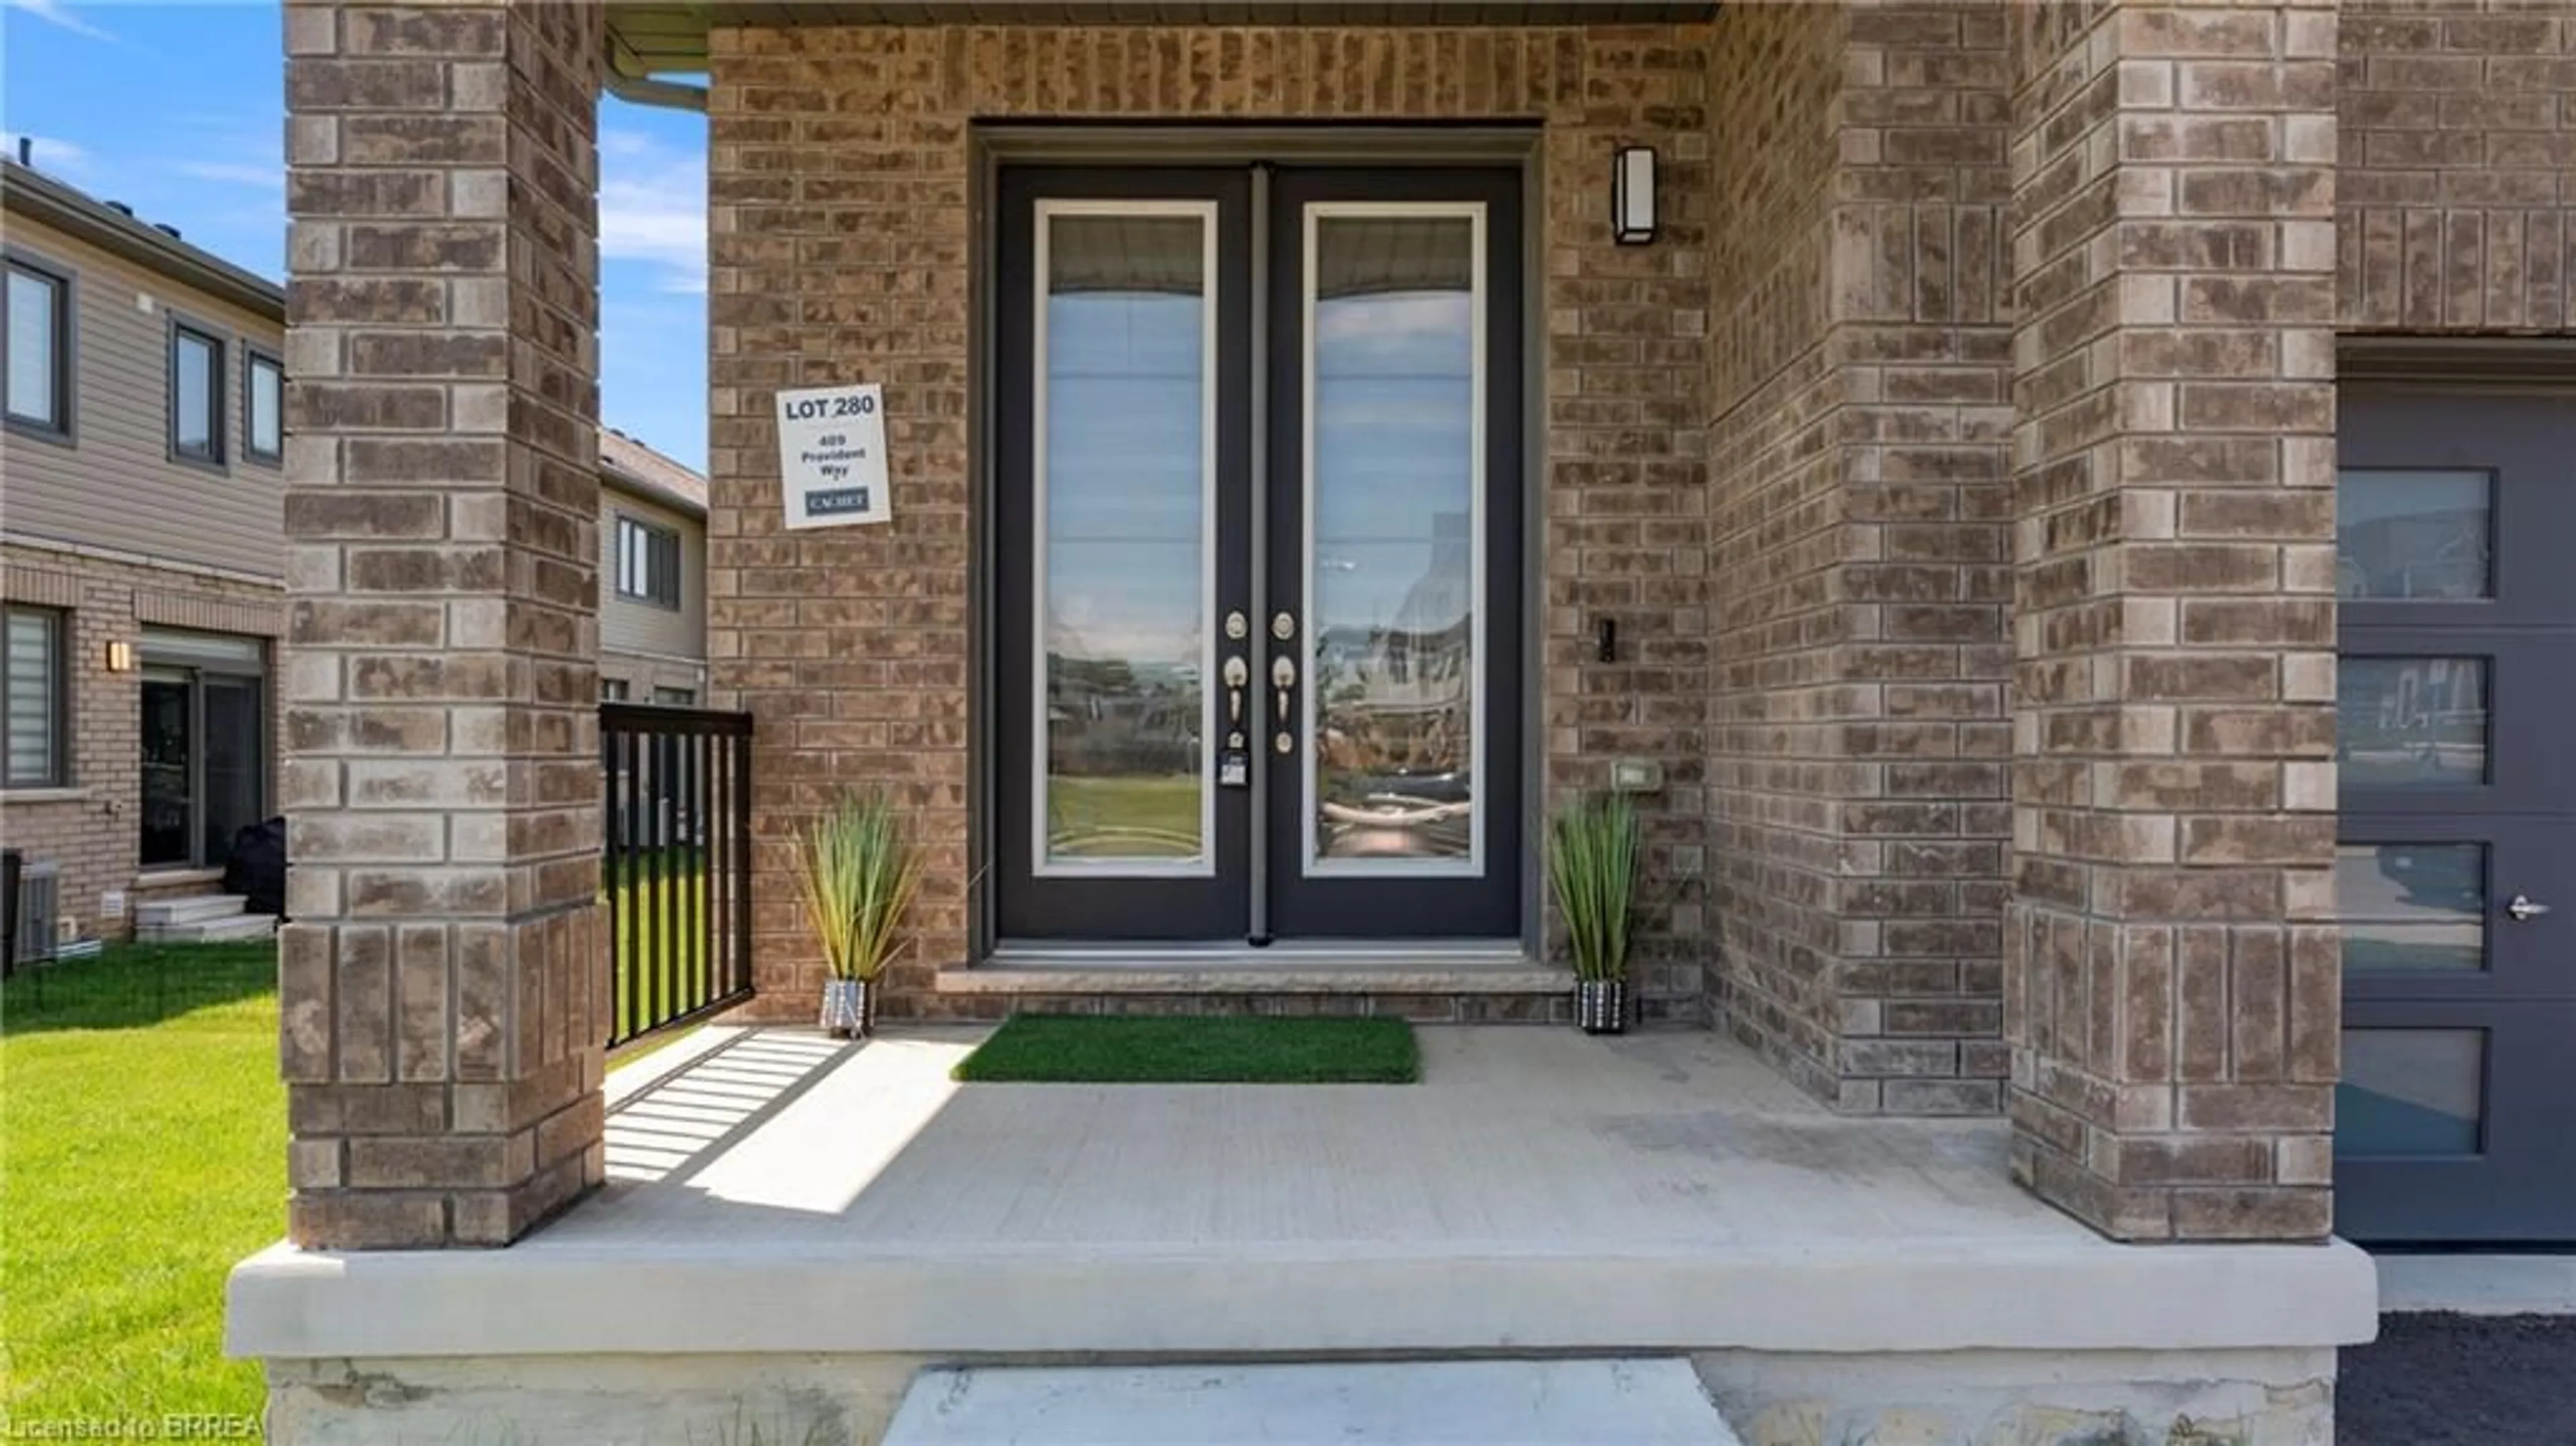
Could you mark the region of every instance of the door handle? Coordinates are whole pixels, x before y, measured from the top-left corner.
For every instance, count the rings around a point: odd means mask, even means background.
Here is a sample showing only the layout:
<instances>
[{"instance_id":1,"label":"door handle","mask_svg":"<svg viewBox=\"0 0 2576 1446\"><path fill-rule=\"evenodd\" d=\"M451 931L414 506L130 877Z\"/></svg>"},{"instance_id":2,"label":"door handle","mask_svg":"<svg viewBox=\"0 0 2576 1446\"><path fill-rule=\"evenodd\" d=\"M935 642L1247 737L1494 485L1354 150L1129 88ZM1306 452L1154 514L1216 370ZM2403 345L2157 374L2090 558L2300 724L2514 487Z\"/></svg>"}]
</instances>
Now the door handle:
<instances>
[{"instance_id":1,"label":"door handle","mask_svg":"<svg viewBox=\"0 0 2576 1446\"><path fill-rule=\"evenodd\" d=\"M1297 677L1296 663L1284 653L1273 658L1271 665L1271 681L1274 689L1275 717L1274 750L1282 756L1293 751L1294 741L1288 727L1292 691Z\"/></svg>"},{"instance_id":2,"label":"door handle","mask_svg":"<svg viewBox=\"0 0 2576 1446\"><path fill-rule=\"evenodd\" d=\"M1222 675L1227 691L1228 704L1227 725L1230 735L1239 736L1244 726L1245 691L1249 681L1249 667L1244 657L1238 654L1224 659ZM1229 745L1240 747L1239 742Z\"/></svg>"},{"instance_id":3,"label":"door handle","mask_svg":"<svg viewBox=\"0 0 2576 1446\"><path fill-rule=\"evenodd\" d=\"M2551 906L2531 899L2527 895L2516 894L2506 906L2506 913L2517 922L2525 922L2551 913Z\"/></svg>"}]
</instances>

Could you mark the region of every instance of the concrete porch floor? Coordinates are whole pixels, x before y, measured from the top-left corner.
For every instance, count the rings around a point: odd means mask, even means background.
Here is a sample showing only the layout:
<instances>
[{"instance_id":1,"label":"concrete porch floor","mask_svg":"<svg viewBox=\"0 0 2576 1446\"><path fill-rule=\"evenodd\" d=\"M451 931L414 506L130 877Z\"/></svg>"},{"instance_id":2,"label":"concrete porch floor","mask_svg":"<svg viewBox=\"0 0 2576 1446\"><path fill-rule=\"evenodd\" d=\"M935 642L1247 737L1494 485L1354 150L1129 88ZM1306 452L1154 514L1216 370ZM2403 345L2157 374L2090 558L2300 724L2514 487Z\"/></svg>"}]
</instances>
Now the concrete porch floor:
<instances>
[{"instance_id":1,"label":"concrete porch floor","mask_svg":"<svg viewBox=\"0 0 2576 1446\"><path fill-rule=\"evenodd\" d=\"M278 1246L244 1263L232 1280L230 1347L236 1354L305 1359L622 1353L831 1352L1229 1356L1645 1350L1832 1352L2325 1350L2370 1336L2376 1296L2371 1262L2352 1246L2121 1246L2107 1242L2009 1183L2003 1123L1833 1117L1725 1039L1687 1031L1595 1040L1562 1028L1425 1028L1425 1081L1415 1086L963 1086L946 1077L980 1030L901 1030L860 1047L795 1032L710 1029L611 1078L608 1187L507 1251L315 1254Z\"/></svg>"}]
</instances>

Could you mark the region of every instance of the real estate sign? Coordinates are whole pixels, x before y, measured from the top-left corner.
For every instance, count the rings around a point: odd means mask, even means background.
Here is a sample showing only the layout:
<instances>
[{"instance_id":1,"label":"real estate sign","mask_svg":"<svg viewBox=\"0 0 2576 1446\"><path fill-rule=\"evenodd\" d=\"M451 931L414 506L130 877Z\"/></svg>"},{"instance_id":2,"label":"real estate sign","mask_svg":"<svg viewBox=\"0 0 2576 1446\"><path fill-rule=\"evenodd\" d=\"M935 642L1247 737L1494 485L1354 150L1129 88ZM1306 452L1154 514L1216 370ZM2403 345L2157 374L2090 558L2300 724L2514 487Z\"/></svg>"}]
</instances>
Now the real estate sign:
<instances>
[{"instance_id":1,"label":"real estate sign","mask_svg":"<svg viewBox=\"0 0 2576 1446\"><path fill-rule=\"evenodd\" d=\"M779 445L785 501L785 526L791 530L891 521L891 501L886 461L881 385L862 385L782 391L777 396Z\"/></svg>"}]
</instances>

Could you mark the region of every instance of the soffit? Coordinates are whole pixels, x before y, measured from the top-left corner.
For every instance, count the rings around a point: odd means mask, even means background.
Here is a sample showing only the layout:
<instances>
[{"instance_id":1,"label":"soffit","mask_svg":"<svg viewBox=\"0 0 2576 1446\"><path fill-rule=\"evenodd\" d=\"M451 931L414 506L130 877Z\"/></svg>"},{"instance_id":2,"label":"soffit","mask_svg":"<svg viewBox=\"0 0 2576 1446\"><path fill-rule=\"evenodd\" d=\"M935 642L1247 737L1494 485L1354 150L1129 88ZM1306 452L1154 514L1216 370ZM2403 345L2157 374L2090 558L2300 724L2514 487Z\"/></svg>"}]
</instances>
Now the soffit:
<instances>
[{"instance_id":1,"label":"soffit","mask_svg":"<svg viewBox=\"0 0 2576 1446\"><path fill-rule=\"evenodd\" d=\"M1717 0L1413 0L1408 3L1353 3L1349 0L1196 0L1192 3L1139 3L1135 0L949 0L945 3L883 3L879 0L608 0L611 59L620 74L632 77L705 70L708 31L720 15L723 24L771 27L900 24L1261 25L1614 25L1700 20L1714 14Z\"/></svg>"}]
</instances>

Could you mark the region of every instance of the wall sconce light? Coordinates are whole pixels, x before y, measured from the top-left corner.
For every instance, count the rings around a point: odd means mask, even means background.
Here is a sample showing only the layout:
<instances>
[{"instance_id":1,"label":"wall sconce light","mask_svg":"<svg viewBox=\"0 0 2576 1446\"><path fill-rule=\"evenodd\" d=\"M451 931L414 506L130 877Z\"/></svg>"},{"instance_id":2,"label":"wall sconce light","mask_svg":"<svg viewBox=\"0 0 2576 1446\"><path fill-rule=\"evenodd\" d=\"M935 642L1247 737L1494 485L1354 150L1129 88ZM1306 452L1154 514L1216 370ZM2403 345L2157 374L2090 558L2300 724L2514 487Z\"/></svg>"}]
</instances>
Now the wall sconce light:
<instances>
[{"instance_id":1,"label":"wall sconce light","mask_svg":"<svg viewBox=\"0 0 2576 1446\"><path fill-rule=\"evenodd\" d=\"M1656 211L1657 157L1652 147L1622 147L1616 154L1612 193L1614 239L1619 245L1643 245L1654 240L1657 221Z\"/></svg>"},{"instance_id":2,"label":"wall sconce light","mask_svg":"<svg viewBox=\"0 0 2576 1446\"><path fill-rule=\"evenodd\" d=\"M136 657L134 644L129 640L117 639L108 642L106 650L106 669L111 673L129 673L136 669Z\"/></svg>"}]
</instances>

